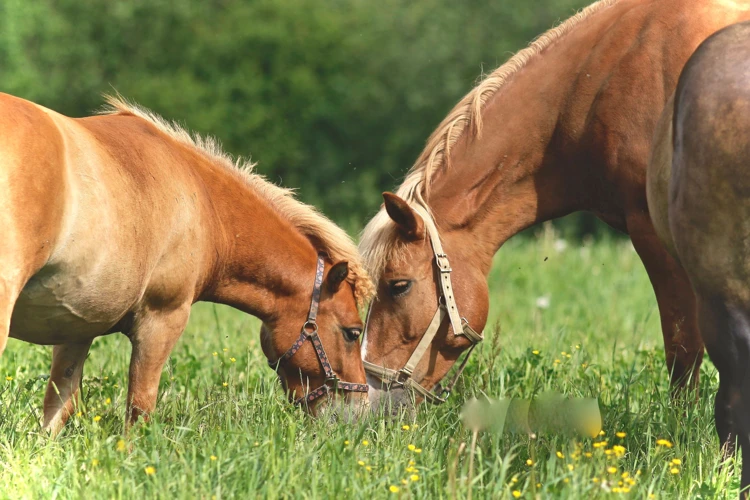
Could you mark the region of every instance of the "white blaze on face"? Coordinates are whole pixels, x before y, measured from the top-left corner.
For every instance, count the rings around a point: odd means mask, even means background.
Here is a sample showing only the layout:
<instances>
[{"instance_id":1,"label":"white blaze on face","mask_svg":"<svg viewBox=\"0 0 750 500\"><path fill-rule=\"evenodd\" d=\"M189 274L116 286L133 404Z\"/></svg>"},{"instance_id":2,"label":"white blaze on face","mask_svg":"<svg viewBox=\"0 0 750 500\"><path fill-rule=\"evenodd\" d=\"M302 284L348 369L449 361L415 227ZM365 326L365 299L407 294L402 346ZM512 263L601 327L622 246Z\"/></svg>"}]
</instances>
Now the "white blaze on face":
<instances>
[{"instance_id":1,"label":"white blaze on face","mask_svg":"<svg viewBox=\"0 0 750 500\"><path fill-rule=\"evenodd\" d=\"M365 334L361 347L361 357L363 360L367 360L366 359L368 340L367 336Z\"/></svg>"}]
</instances>

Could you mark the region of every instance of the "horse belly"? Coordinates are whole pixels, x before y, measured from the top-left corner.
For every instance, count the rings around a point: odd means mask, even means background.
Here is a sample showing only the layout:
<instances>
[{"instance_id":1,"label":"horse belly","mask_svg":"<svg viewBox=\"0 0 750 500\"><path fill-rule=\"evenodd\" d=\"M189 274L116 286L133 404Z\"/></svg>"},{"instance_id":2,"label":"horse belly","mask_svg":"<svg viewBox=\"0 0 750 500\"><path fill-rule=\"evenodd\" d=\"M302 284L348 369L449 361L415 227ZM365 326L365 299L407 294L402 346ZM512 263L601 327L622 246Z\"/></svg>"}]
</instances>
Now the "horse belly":
<instances>
[{"instance_id":1,"label":"horse belly","mask_svg":"<svg viewBox=\"0 0 750 500\"><path fill-rule=\"evenodd\" d=\"M28 281L17 301L11 319L10 336L26 341L39 344L56 344L86 340L108 333L115 324L124 316L137 300L139 292L133 283L124 283L115 276L105 272L83 272L74 270L77 266L49 265L41 270Z\"/></svg>"}]
</instances>

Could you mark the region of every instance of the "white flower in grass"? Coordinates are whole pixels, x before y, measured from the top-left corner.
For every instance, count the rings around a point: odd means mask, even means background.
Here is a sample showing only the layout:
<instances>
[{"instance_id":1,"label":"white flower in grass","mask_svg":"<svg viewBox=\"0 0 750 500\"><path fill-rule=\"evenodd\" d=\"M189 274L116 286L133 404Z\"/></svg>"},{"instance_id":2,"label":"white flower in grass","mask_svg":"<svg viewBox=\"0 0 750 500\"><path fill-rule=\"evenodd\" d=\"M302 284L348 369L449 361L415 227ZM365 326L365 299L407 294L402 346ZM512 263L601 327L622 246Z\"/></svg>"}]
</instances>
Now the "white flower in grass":
<instances>
[{"instance_id":1,"label":"white flower in grass","mask_svg":"<svg viewBox=\"0 0 750 500\"><path fill-rule=\"evenodd\" d=\"M566 241L562 239L557 239L554 243L553 248L559 253L563 252L567 247L568 245Z\"/></svg>"},{"instance_id":2,"label":"white flower in grass","mask_svg":"<svg viewBox=\"0 0 750 500\"><path fill-rule=\"evenodd\" d=\"M540 309L545 309L549 308L550 304L550 297L546 295L545 296L541 296L536 299L536 307Z\"/></svg>"}]
</instances>

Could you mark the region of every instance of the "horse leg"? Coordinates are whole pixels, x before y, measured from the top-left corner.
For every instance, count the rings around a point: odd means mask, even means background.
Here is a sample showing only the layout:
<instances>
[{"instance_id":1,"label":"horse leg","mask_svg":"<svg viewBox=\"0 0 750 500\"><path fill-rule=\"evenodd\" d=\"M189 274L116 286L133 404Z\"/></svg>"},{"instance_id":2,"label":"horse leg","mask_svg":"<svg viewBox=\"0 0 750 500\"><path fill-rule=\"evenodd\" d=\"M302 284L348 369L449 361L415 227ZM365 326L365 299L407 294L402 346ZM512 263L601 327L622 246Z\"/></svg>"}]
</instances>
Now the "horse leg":
<instances>
[{"instance_id":1,"label":"horse leg","mask_svg":"<svg viewBox=\"0 0 750 500\"><path fill-rule=\"evenodd\" d=\"M670 372L674 397L687 387L697 389L699 377L699 369L702 362L704 347L697 321L695 296L690 282L684 270L666 250L657 236L647 213L641 213L627 218L627 226L632 242L646 269L655 292L660 314L667 365Z\"/></svg>"},{"instance_id":2,"label":"horse leg","mask_svg":"<svg viewBox=\"0 0 750 500\"><path fill-rule=\"evenodd\" d=\"M127 403L127 420L128 426L134 424L141 415L147 420L150 413L154 410L158 393L158 388L163 366L185 327L189 318L190 303L169 311L150 311L144 315L137 318L129 335L132 346L132 352L130 364L128 396Z\"/></svg>"},{"instance_id":3,"label":"horse leg","mask_svg":"<svg viewBox=\"0 0 750 500\"><path fill-rule=\"evenodd\" d=\"M700 327L705 339L708 352L720 375L720 385L715 404L715 421L725 459L734 455L735 437L741 449L743 458L743 468L741 484L744 491L741 498L748 498L747 489L750 485L750 371L747 366L750 361L750 312L733 306L720 299L707 299L699 298L699 311Z\"/></svg>"},{"instance_id":4,"label":"horse leg","mask_svg":"<svg viewBox=\"0 0 750 500\"><path fill-rule=\"evenodd\" d=\"M51 373L44 399L44 414L43 427L53 435L58 434L75 410L80 385L83 371L83 366L92 342L92 340L82 342L58 345L54 346Z\"/></svg>"}]
</instances>

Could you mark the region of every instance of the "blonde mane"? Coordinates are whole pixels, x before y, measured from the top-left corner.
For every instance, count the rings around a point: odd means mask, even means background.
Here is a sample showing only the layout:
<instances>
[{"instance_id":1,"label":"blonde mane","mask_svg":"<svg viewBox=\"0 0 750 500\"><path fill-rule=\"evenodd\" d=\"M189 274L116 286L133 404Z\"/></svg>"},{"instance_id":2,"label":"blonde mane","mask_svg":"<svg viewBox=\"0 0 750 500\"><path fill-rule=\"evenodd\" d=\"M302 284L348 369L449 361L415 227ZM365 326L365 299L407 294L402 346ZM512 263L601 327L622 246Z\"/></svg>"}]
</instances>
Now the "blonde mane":
<instances>
[{"instance_id":1,"label":"blonde mane","mask_svg":"<svg viewBox=\"0 0 750 500\"><path fill-rule=\"evenodd\" d=\"M450 167L451 149L466 131L470 130L475 137L480 137L483 129L482 112L487 103L510 78L527 65L529 61L573 29L590 16L614 4L620 0L600 0L580 11L562 23L541 35L484 79L458 103L430 136L424 149L407 174L403 182L396 192L398 196L412 203L419 203L429 210L427 202L431 180L434 173L440 169ZM400 243L395 226L382 207L363 230L359 247L371 276L377 282L388 259L394 258Z\"/></svg>"},{"instance_id":2,"label":"blonde mane","mask_svg":"<svg viewBox=\"0 0 750 500\"><path fill-rule=\"evenodd\" d=\"M262 176L253 172L254 163L239 158L235 159L223 150L219 142L214 137L203 137L187 130L175 122L169 121L147 109L118 96L105 95L106 105L99 114L127 114L137 116L151 123L161 131L183 144L191 146L231 171L250 186L254 191L271 205L277 213L287 220L320 250L326 252L333 261L347 261L349 265L349 281L354 289L356 299L360 305L367 301L375 291L356 246L346 232L312 206L302 203L295 198L293 190L280 187L268 181Z\"/></svg>"}]
</instances>

